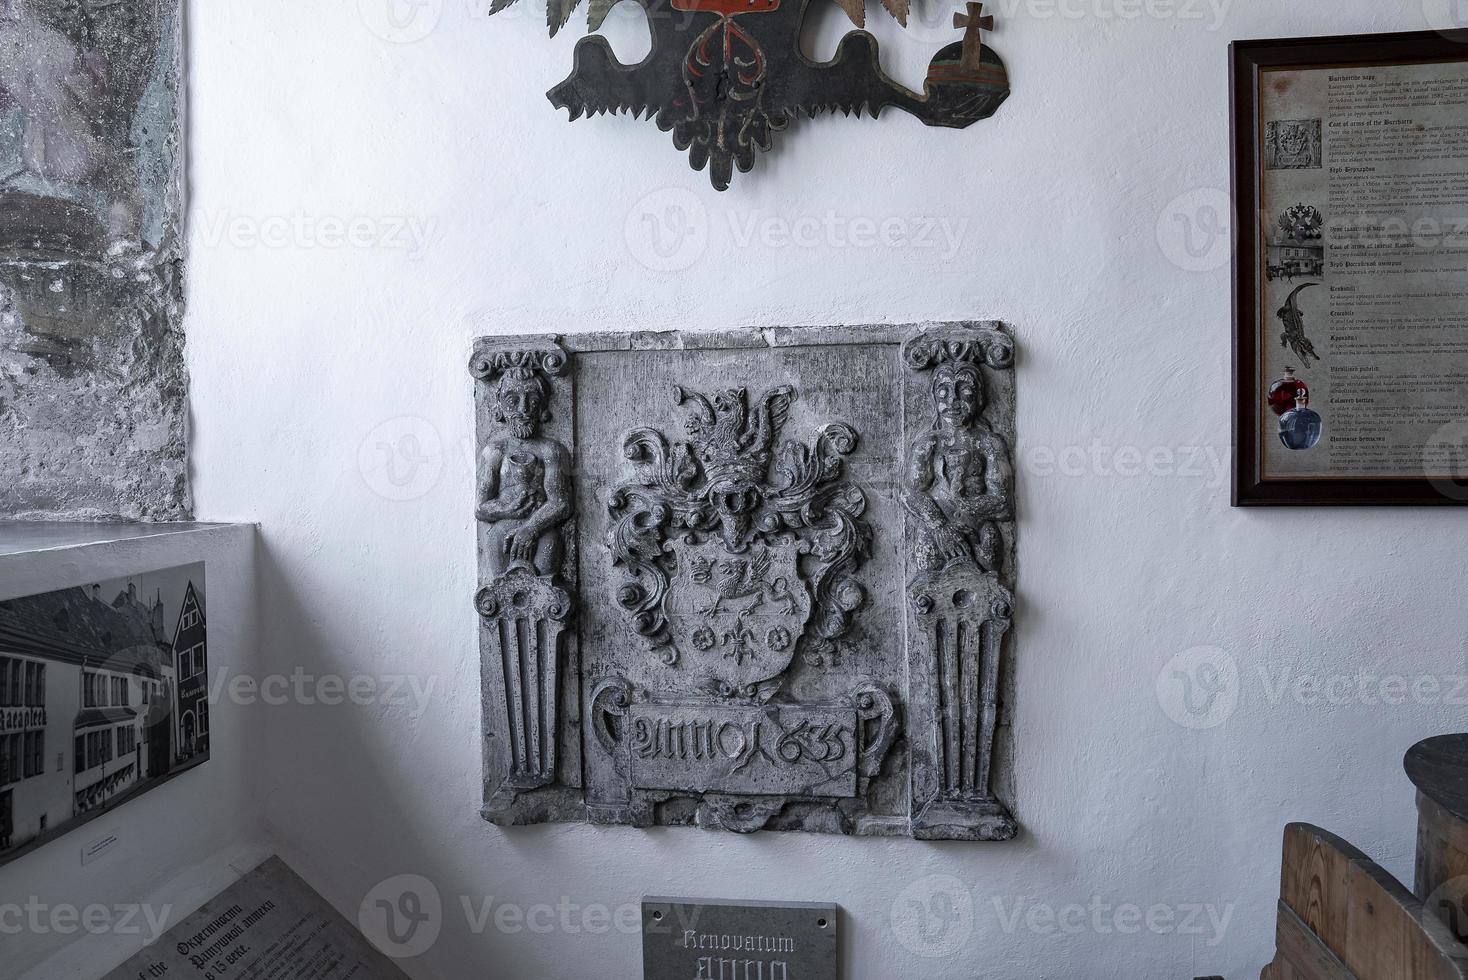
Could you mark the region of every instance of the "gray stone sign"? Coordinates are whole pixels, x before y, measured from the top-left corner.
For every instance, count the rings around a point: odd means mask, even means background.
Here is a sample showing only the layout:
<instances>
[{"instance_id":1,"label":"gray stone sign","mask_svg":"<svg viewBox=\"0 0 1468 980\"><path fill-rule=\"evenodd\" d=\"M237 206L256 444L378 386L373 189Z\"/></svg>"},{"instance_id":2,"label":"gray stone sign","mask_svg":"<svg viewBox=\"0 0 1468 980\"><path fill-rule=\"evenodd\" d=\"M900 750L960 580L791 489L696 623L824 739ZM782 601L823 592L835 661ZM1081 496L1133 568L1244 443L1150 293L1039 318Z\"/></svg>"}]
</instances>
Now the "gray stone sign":
<instances>
[{"instance_id":1,"label":"gray stone sign","mask_svg":"<svg viewBox=\"0 0 1468 980\"><path fill-rule=\"evenodd\" d=\"M737 902L649 897L642 904L644 980L835 980L838 976L838 909L836 905L812 903Z\"/></svg>"},{"instance_id":2,"label":"gray stone sign","mask_svg":"<svg viewBox=\"0 0 1468 980\"><path fill-rule=\"evenodd\" d=\"M486 818L502 825L562 821L636 825L695 825L744 832L766 829L999 841L1014 837L1007 744L1015 567L1013 338L999 323L481 339L473 355L479 437L477 492Z\"/></svg>"}]
</instances>

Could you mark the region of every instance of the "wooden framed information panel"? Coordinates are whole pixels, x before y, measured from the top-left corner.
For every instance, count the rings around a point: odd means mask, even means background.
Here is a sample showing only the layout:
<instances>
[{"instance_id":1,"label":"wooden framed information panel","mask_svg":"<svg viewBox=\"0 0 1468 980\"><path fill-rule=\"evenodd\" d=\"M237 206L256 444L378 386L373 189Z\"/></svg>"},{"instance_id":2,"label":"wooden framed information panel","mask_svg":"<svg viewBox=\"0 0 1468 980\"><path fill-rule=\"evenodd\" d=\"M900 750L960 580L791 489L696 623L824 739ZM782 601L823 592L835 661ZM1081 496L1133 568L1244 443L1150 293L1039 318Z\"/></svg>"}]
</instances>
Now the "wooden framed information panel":
<instances>
[{"instance_id":1,"label":"wooden framed information panel","mask_svg":"<svg viewBox=\"0 0 1468 980\"><path fill-rule=\"evenodd\" d=\"M1468 30L1385 35L1234 42L1232 46L1232 92L1234 227L1234 505L1450 505L1468 503Z\"/></svg>"}]
</instances>

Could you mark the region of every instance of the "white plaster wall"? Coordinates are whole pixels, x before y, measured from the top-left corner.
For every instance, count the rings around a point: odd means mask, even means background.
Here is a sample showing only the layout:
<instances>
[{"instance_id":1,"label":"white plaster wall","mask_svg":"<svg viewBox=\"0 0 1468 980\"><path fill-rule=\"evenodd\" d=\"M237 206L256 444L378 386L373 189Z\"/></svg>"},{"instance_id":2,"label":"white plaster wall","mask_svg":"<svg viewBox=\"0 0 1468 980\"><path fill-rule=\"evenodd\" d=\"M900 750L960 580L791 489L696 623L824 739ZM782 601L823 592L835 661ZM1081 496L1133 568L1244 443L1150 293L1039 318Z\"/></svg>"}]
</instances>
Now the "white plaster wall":
<instances>
[{"instance_id":1,"label":"white plaster wall","mask_svg":"<svg viewBox=\"0 0 1468 980\"><path fill-rule=\"evenodd\" d=\"M1448 694L1465 665L1461 514L1406 510L1239 511L1228 508L1230 292L1226 242L1205 219L1228 214L1227 42L1234 38L1425 28L1419 0L1224 0L1221 12L1190 0L1001 0L997 41L1016 91L995 119L959 133L927 129L908 117L801 122L727 194L716 195L651 123L604 118L567 125L542 94L566 74L579 28L548 41L537 2L490 20L472 0L423 0L426 36L384 40L383 0L207 0L190 6L192 214L189 320L197 505L203 518L261 521L265 670L302 676L301 694L267 710L266 813L288 859L349 914L380 880L406 873L430 878L444 899L442 936L405 968L414 979L636 977L638 937L580 925L581 909L621 907L651 893L837 901L843 906L847 978L1144 978L1255 975L1271 953L1281 829L1288 820L1312 819L1351 839L1409 880L1415 815L1399 757L1417 739L1464 726ZM1012 322L1020 339L1021 570L1017 729L1021 842L998 846L557 826L504 832L480 821L468 351L474 336L509 331L711 327L992 317ZM1163 709L1181 693L1168 662L1197 646L1221 648L1237 667L1237 709L1213 729L1185 728ZM904 36L873 6L871 19L895 74L914 82L947 29ZM549 932L472 927L469 907L560 905ZM310 680L334 674L382 685L367 704L328 704ZM894 245L852 243L850 221L894 219L914 238ZM663 257L649 245L647 220L679 216L696 232ZM1358 672L1438 681L1392 706ZM958 920L912 919L910 901L948 891ZM1230 915L1221 942L1207 918L1180 932L1192 904ZM398 674L433 687L429 698L386 697ZM1335 706L1288 686L1301 678L1332 685ZM331 223L358 220L357 244L343 245ZM431 231L422 244L398 234L401 221ZM1192 221L1200 258L1183 248L1183 221Z\"/></svg>"},{"instance_id":2,"label":"white plaster wall","mask_svg":"<svg viewBox=\"0 0 1468 980\"><path fill-rule=\"evenodd\" d=\"M264 733L254 705L224 698L211 711L211 756L208 762L0 867L0 978L7 980L93 980L129 957L270 855L263 830L261 784ZM0 600L204 561L211 678L258 674L253 527L176 525L162 533L132 525L115 534L104 525L54 525L27 535L26 551L10 553L19 531L14 525L0 528ZM82 848L112 835L118 841L104 853L83 865ZM47 751L71 751L68 741Z\"/></svg>"}]
</instances>

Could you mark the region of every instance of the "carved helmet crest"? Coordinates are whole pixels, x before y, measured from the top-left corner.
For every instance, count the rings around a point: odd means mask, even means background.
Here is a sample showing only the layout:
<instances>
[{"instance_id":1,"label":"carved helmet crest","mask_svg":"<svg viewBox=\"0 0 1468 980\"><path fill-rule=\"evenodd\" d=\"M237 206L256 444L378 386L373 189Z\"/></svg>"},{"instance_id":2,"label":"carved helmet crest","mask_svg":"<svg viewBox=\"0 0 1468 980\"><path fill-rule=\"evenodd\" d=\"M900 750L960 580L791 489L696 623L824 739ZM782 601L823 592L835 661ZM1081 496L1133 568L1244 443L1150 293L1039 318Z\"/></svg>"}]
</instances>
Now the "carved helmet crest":
<instances>
[{"instance_id":1,"label":"carved helmet crest","mask_svg":"<svg viewBox=\"0 0 1468 980\"><path fill-rule=\"evenodd\" d=\"M735 493L756 488L766 482L775 444L789 414L789 407L798 395L792 386L782 386L765 393L752 415L748 406L748 392L744 387L717 392L712 399L700 393L679 387L674 388L675 401L678 405L692 404L694 412L687 425L692 445L702 463L709 486L714 493Z\"/></svg>"}]
</instances>

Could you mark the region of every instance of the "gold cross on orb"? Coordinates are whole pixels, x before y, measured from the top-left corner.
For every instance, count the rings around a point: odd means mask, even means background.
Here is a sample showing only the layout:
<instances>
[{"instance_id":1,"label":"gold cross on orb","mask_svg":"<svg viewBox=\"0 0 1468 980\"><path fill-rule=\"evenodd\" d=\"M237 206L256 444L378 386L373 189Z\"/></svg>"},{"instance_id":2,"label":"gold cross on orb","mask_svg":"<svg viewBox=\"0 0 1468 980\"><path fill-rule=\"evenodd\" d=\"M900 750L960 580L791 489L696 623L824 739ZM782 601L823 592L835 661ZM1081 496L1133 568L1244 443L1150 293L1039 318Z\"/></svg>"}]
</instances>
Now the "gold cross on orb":
<instances>
[{"instance_id":1,"label":"gold cross on orb","mask_svg":"<svg viewBox=\"0 0 1468 980\"><path fill-rule=\"evenodd\" d=\"M982 39L982 31L993 31L996 19L991 15L982 15L983 4L979 2L967 2L967 13L954 13L954 28L965 30L960 65L965 71L977 71L981 65Z\"/></svg>"}]
</instances>

